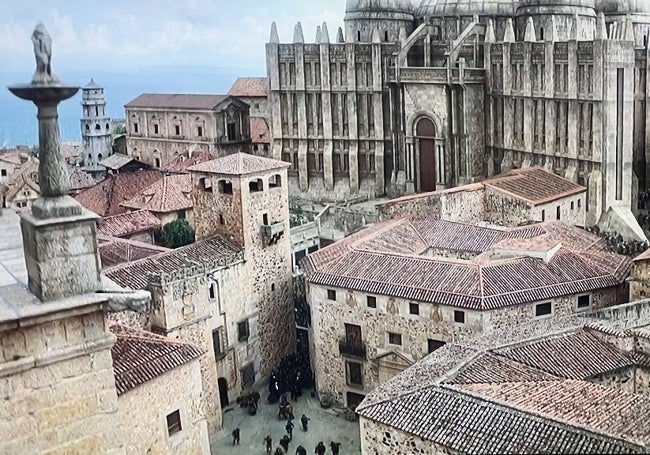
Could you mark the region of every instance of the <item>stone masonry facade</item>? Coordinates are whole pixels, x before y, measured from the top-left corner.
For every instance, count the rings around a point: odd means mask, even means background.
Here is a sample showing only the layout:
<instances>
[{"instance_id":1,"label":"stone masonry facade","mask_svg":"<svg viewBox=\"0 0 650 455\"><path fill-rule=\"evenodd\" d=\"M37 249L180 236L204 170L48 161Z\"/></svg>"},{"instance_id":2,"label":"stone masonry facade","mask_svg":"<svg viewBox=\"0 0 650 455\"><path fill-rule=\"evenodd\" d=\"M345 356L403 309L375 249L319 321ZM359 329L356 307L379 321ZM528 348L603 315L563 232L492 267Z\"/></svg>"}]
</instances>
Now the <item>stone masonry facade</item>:
<instances>
[{"instance_id":1,"label":"stone masonry facade","mask_svg":"<svg viewBox=\"0 0 650 455\"><path fill-rule=\"evenodd\" d=\"M487 311L462 310L464 323L455 322L457 308L373 294L367 294L344 289L309 284L308 298L312 313L312 359L319 393L331 393L342 403L346 403L346 394L350 392L364 395L373 390L388 379L429 354L429 340L435 341L435 346L466 340L484 332L498 332L523 322L546 319L559 319L578 312L601 308L617 303L619 288L611 288L585 294L570 295L550 300L552 309L549 316L535 317L535 306L541 302L535 302ZM358 325L366 352L365 356L348 356L340 352L339 342L346 337L345 324ZM362 384L351 384L347 363L362 364ZM381 357L389 353L399 353L402 357L395 365L383 364ZM582 295L589 295L589 306L578 308L578 298ZM390 343L389 332L400 335L400 345ZM411 304L417 304L419 315L410 314ZM328 299L328 290L335 292L335 300ZM368 307L368 296L373 299L374 308ZM386 367L395 371L385 372Z\"/></svg>"},{"instance_id":2,"label":"stone masonry facade","mask_svg":"<svg viewBox=\"0 0 650 455\"><path fill-rule=\"evenodd\" d=\"M23 453L28 446L30 453L68 454L73 453L124 453L124 443L116 425L119 413L110 348L115 340L109 331L100 304L91 309L44 320L22 320L20 328L3 325L1 329L0 384L0 413L3 417L0 423L0 453Z\"/></svg>"}]
</instances>

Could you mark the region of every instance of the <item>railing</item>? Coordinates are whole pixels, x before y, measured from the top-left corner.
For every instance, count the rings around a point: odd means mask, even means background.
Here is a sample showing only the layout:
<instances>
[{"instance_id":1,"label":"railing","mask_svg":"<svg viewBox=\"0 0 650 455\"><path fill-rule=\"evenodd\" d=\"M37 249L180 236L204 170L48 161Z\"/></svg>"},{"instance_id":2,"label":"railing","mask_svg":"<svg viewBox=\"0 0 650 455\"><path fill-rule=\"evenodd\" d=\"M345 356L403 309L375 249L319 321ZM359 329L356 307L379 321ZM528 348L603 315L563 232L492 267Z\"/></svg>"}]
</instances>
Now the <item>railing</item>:
<instances>
[{"instance_id":1,"label":"railing","mask_svg":"<svg viewBox=\"0 0 650 455\"><path fill-rule=\"evenodd\" d=\"M339 341L339 348L340 354L351 357L366 359L367 352L366 347L364 343L353 343L348 341L348 340L344 338Z\"/></svg>"},{"instance_id":2,"label":"railing","mask_svg":"<svg viewBox=\"0 0 650 455\"><path fill-rule=\"evenodd\" d=\"M268 245L271 245L275 243L283 236L284 232L284 223L280 222L276 222L269 225L262 225L261 229L262 235L265 239Z\"/></svg>"}]
</instances>

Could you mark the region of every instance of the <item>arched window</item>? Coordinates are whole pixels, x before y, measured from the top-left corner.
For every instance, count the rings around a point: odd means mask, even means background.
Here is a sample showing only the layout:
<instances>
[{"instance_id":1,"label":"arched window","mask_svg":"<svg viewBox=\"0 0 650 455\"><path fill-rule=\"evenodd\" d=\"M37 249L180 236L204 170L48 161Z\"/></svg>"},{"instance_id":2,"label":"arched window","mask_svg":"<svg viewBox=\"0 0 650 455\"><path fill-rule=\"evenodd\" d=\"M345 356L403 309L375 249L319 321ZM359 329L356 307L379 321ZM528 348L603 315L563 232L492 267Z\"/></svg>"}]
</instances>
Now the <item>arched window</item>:
<instances>
[{"instance_id":1,"label":"arched window","mask_svg":"<svg viewBox=\"0 0 650 455\"><path fill-rule=\"evenodd\" d=\"M87 123L85 127L86 131L86 132L90 132L90 128L88 124Z\"/></svg>"},{"instance_id":2,"label":"arched window","mask_svg":"<svg viewBox=\"0 0 650 455\"><path fill-rule=\"evenodd\" d=\"M95 129L96 131L100 131L101 129L100 125L98 124L96 124Z\"/></svg>"},{"instance_id":3,"label":"arched window","mask_svg":"<svg viewBox=\"0 0 650 455\"><path fill-rule=\"evenodd\" d=\"M204 191L211 193L213 192L213 188L212 184L211 179L207 178L201 178L200 181L200 183Z\"/></svg>"},{"instance_id":4,"label":"arched window","mask_svg":"<svg viewBox=\"0 0 650 455\"><path fill-rule=\"evenodd\" d=\"M275 174L269 178L269 188L274 188L281 187L281 175L277 174Z\"/></svg>"},{"instance_id":5,"label":"arched window","mask_svg":"<svg viewBox=\"0 0 650 455\"><path fill-rule=\"evenodd\" d=\"M101 161L103 157L103 156L100 152L98 155L98 161Z\"/></svg>"},{"instance_id":6,"label":"arched window","mask_svg":"<svg viewBox=\"0 0 650 455\"><path fill-rule=\"evenodd\" d=\"M217 291L216 283L211 283L209 287L209 296L210 300L214 300L216 299Z\"/></svg>"},{"instance_id":7,"label":"arched window","mask_svg":"<svg viewBox=\"0 0 650 455\"><path fill-rule=\"evenodd\" d=\"M106 123L106 131L110 131L110 124L108 123Z\"/></svg>"},{"instance_id":8,"label":"arched window","mask_svg":"<svg viewBox=\"0 0 650 455\"><path fill-rule=\"evenodd\" d=\"M249 190L251 193L256 192L262 192L263 190L263 183L262 179L254 179L249 182Z\"/></svg>"},{"instance_id":9,"label":"arched window","mask_svg":"<svg viewBox=\"0 0 650 455\"><path fill-rule=\"evenodd\" d=\"M220 214L219 217L219 221L221 225L224 225L225 224L225 220L223 214Z\"/></svg>"}]
</instances>

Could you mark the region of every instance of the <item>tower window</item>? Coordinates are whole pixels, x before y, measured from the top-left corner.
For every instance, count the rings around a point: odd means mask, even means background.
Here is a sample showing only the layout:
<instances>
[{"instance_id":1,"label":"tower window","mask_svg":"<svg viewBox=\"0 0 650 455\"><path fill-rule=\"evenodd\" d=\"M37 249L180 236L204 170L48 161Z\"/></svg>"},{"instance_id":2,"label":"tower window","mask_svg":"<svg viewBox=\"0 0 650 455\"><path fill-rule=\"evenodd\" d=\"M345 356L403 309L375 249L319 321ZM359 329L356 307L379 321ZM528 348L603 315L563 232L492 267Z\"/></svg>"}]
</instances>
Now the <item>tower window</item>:
<instances>
[{"instance_id":1,"label":"tower window","mask_svg":"<svg viewBox=\"0 0 650 455\"><path fill-rule=\"evenodd\" d=\"M545 210L542 210L541 215L541 221L545 221Z\"/></svg>"},{"instance_id":2,"label":"tower window","mask_svg":"<svg viewBox=\"0 0 650 455\"><path fill-rule=\"evenodd\" d=\"M233 190L232 183L226 180L220 180L218 183L219 192L223 194L228 194L232 195L233 194Z\"/></svg>"},{"instance_id":3,"label":"tower window","mask_svg":"<svg viewBox=\"0 0 650 455\"><path fill-rule=\"evenodd\" d=\"M203 128L202 126L198 126L197 131L198 138L199 137L203 137Z\"/></svg>"},{"instance_id":4,"label":"tower window","mask_svg":"<svg viewBox=\"0 0 650 455\"><path fill-rule=\"evenodd\" d=\"M156 168L160 168L161 164L160 158L155 158L155 166Z\"/></svg>"},{"instance_id":5,"label":"tower window","mask_svg":"<svg viewBox=\"0 0 650 455\"><path fill-rule=\"evenodd\" d=\"M134 123L133 125L133 129L134 133L138 133L139 131L138 123Z\"/></svg>"},{"instance_id":6,"label":"tower window","mask_svg":"<svg viewBox=\"0 0 650 455\"><path fill-rule=\"evenodd\" d=\"M361 40L361 31L358 31L357 34L357 41L360 42Z\"/></svg>"},{"instance_id":7,"label":"tower window","mask_svg":"<svg viewBox=\"0 0 650 455\"><path fill-rule=\"evenodd\" d=\"M156 123L154 126L154 134L159 134L159 127Z\"/></svg>"},{"instance_id":8,"label":"tower window","mask_svg":"<svg viewBox=\"0 0 650 455\"><path fill-rule=\"evenodd\" d=\"M227 126L227 137L228 141L232 141L236 140L236 128L235 123L228 123Z\"/></svg>"},{"instance_id":9,"label":"tower window","mask_svg":"<svg viewBox=\"0 0 650 455\"><path fill-rule=\"evenodd\" d=\"M175 132L176 136L180 136L180 127L179 125L175 125Z\"/></svg>"},{"instance_id":10,"label":"tower window","mask_svg":"<svg viewBox=\"0 0 650 455\"><path fill-rule=\"evenodd\" d=\"M96 131L100 131L101 129L100 125L98 124L96 124L95 129Z\"/></svg>"},{"instance_id":11,"label":"tower window","mask_svg":"<svg viewBox=\"0 0 650 455\"><path fill-rule=\"evenodd\" d=\"M561 218L561 209L559 205L556 209L556 216L557 220L560 220Z\"/></svg>"},{"instance_id":12,"label":"tower window","mask_svg":"<svg viewBox=\"0 0 650 455\"><path fill-rule=\"evenodd\" d=\"M263 181L260 179L254 179L256 180L251 180L249 183L249 190L251 193L254 192L259 192L263 191Z\"/></svg>"},{"instance_id":13,"label":"tower window","mask_svg":"<svg viewBox=\"0 0 650 455\"><path fill-rule=\"evenodd\" d=\"M90 128L89 125L87 125L85 126L86 132L90 132Z\"/></svg>"},{"instance_id":14,"label":"tower window","mask_svg":"<svg viewBox=\"0 0 650 455\"><path fill-rule=\"evenodd\" d=\"M98 116L99 116L99 113L98 106L95 106L95 115Z\"/></svg>"},{"instance_id":15,"label":"tower window","mask_svg":"<svg viewBox=\"0 0 650 455\"><path fill-rule=\"evenodd\" d=\"M225 224L225 220L223 214L220 214L219 217L219 221L220 225L224 225Z\"/></svg>"},{"instance_id":16,"label":"tower window","mask_svg":"<svg viewBox=\"0 0 650 455\"><path fill-rule=\"evenodd\" d=\"M110 131L110 124L108 123L106 123L106 131Z\"/></svg>"},{"instance_id":17,"label":"tower window","mask_svg":"<svg viewBox=\"0 0 650 455\"><path fill-rule=\"evenodd\" d=\"M388 31L385 31L384 34L384 41L387 42L389 41L389 36Z\"/></svg>"}]
</instances>

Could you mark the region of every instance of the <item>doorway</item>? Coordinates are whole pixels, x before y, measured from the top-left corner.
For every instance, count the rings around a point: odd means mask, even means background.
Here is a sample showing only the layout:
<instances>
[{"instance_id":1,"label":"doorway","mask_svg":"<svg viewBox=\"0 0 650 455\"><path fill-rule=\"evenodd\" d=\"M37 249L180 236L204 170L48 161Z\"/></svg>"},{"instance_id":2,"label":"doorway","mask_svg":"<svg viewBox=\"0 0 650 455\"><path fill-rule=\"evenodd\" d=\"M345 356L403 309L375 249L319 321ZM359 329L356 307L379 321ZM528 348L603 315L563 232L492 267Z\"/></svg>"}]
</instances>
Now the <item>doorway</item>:
<instances>
[{"instance_id":1,"label":"doorway","mask_svg":"<svg viewBox=\"0 0 650 455\"><path fill-rule=\"evenodd\" d=\"M218 384L219 392L221 407L222 409L228 406L229 406L228 391L228 387L227 380L224 378L218 378Z\"/></svg>"},{"instance_id":2,"label":"doorway","mask_svg":"<svg viewBox=\"0 0 650 455\"><path fill-rule=\"evenodd\" d=\"M435 191L437 181L436 170L435 147L435 126L432 120L428 118L422 118L417 122L416 129L416 137L418 142L419 156L419 163L420 191L425 192Z\"/></svg>"}]
</instances>

